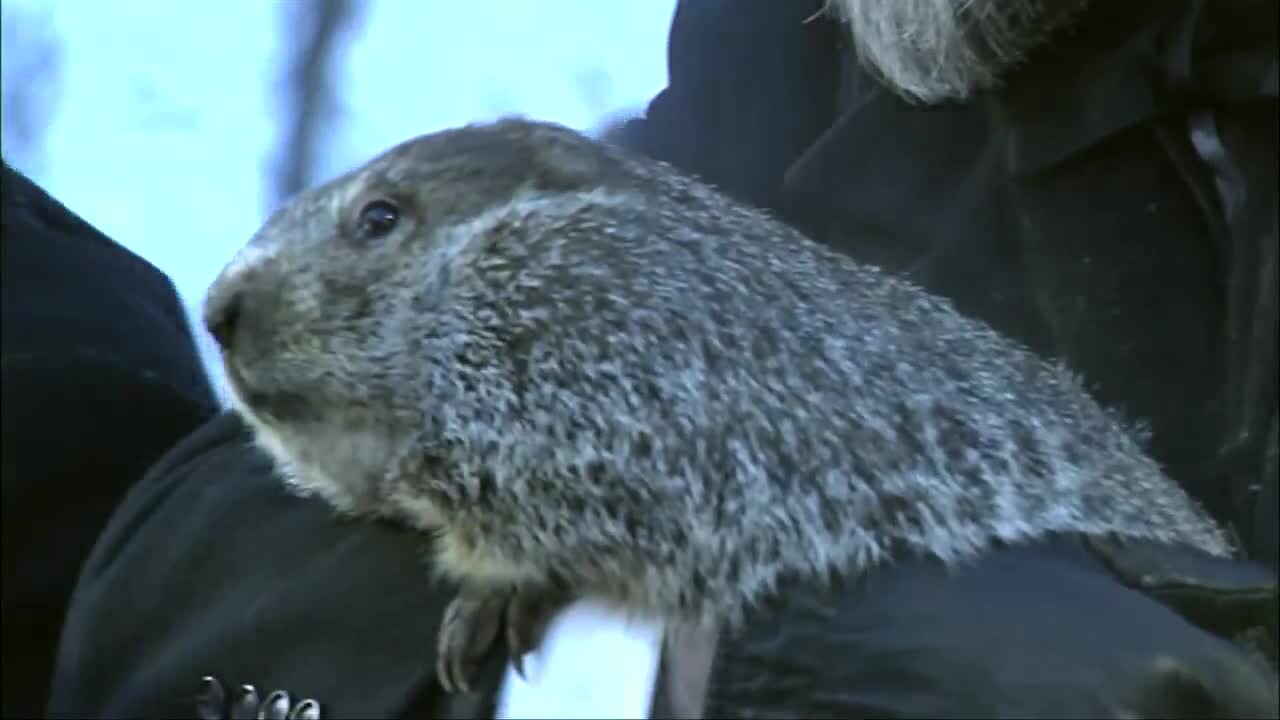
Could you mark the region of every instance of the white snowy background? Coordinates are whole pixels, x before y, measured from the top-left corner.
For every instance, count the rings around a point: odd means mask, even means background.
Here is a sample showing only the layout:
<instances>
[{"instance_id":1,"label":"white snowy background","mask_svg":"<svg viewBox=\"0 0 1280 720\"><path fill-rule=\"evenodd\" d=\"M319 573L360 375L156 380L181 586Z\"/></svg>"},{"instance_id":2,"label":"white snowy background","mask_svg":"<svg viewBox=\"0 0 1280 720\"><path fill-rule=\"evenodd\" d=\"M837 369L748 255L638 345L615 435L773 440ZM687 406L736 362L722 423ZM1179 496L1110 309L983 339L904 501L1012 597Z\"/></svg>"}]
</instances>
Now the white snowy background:
<instances>
[{"instance_id":1,"label":"white snowy background","mask_svg":"<svg viewBox=\"0 0 1280 720\"><path fill-rule=\"evenodd\" d=\"M306 21L327 4L322 0L2 0L3 148L5 158L90 222L167 273L193 313L218 270L278 203L282 157L295 152L288 129L298 113L290 70L311 32ZM412 136L467 122L515 112L592 131L619 114L636 113L666 83L665 44L675 0L339 0L346 13L327 53L329 103L320 109L305 186L323 181ZM206 360L211 341L196 327ZM220 382L220 368L208 361L211 373Z\"/></svg>"},{"instance_id":2,"label":"white snowy background","mask_svg":"<svg viewBox=\"0 0 1280 720\"><path fill-rule=\"evenodd\" d=\"M619 116L636 112L666 83L665 44L675 0L101 0L2 0L2 135L0 140L5 158L84 218L164 271L175 284L194 320L206 288L224 263L250 236L289 188L319 183L414 135L507 113L520 113L589 131ZM583 604L560 618L533 666L540 689L509 678L503 703L507 717L635 716L642 713L654 657L655 628L626 623ZM304 55L318 35L314 19L331 11L338 27L311 62ZM193 323L212 377L222 382L209 338ZM298 102L299 91L307 82L323 96L314 107ZM306 120L308 142L299 143L293 127ZM298 79L298 68L321 71L321 78Z\"/></svg>"}]
</instances>

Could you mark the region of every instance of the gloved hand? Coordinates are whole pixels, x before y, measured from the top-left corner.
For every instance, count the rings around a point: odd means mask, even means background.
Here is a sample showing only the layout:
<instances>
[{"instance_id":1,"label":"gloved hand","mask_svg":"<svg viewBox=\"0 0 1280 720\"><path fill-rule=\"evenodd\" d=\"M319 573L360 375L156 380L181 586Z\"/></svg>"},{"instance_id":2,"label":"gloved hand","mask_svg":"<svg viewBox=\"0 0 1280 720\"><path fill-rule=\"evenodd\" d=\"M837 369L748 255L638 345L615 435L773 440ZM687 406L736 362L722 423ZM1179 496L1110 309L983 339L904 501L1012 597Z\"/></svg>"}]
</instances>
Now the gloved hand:
<instances>
[{"instance_id":1,"label":"gloved hand","mask_svg":"<svg viewBox=\"0 0 1280 720\"><path fill-rule=\"evenodd\" d=\"M707 717L904 717L1081 718L1277 717L1277 675L1254 654L1193 624L1151 595L1126 586L1082 541L1064 538L1053 542L993 551L966 567L950 570L930 561L903 562L854 583L826 591L790 588L775 606L762 608L741 637L724 639L713 677ZM1260 567L1221 561L1174 548L1165 554L1150 546L1109 550L1120 578L1156 578L1153 588L1180 588L1201 621L1215 616L1202 608L1247 608L1246 618L1257 616L1257 605L1275 597L1275 578ZM1158 590L1168 600L1179 594Z\"/></svg>"},{"instance_id":2,"label":"gloved hand","mask_svg":"<svg viewBox=\"0 0 1280 720\"><path fill-rule=\"evenodd\" d=\"M1122 542L1093 538L1086 542L1112 574L1127 585L1144 592L1170 607L1192 623L1212 633L1251 644L1272 663L1277 660L1277 621L1280 614L1280 590L1275 573L1262 563L1240 562L1216 558L1186 547L1171 547L1149 542Z\"/></svg>"}]
</instances>

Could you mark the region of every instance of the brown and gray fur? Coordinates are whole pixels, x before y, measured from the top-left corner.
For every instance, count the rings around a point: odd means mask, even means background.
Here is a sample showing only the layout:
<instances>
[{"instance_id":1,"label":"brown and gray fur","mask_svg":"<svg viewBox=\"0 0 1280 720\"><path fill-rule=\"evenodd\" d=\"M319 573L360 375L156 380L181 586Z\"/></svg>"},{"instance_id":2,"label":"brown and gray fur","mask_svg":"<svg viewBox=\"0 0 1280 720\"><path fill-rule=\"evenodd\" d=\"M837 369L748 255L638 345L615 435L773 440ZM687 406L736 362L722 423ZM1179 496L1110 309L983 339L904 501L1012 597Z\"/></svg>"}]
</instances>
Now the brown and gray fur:
<instances>
[{"instance_id":1,"label":"brown and gray fur","mask_svg":"<svg viewBox=\"0 0 1280 720\"><path fill-rule=\"evenodd\" d=\"M949 302L812 242L789 227L661 164L637 158L559 126L510 119L421 136L294 200L276 213L213 284L205 311L216 317L235 296L240 313L223 353L236 404L291 485L353 515L393 517L435 534L438 567L476 593L555 587L612 601L632 611L705 628L728 628L784 580L853 577L904 552L958 564L990 547L1069 532L1187 544L1224 557L1232 552L1224 533L1158 468L1123 421L1094 402L1078 378L957 312ZM400 206L400 225L380 240L359 239L352 228L363 206L380 197Z\"/></svg>"},{"instance_id":2,"label":"brown and gray fur","mask_svg":"<svg viewBox=\"0 0 1280 720\"><path fill-rule=\"evenodd\" d=\"M1053 34L1072 23L1087 6L1088 0L828 0L826 11L846 24L856 53L868 71L891 90L908 100L928 104L966 99L977 93L997 87L1007 74L1022 64L1031 52L1048 41Z\"/></svg>"}]
</instances>

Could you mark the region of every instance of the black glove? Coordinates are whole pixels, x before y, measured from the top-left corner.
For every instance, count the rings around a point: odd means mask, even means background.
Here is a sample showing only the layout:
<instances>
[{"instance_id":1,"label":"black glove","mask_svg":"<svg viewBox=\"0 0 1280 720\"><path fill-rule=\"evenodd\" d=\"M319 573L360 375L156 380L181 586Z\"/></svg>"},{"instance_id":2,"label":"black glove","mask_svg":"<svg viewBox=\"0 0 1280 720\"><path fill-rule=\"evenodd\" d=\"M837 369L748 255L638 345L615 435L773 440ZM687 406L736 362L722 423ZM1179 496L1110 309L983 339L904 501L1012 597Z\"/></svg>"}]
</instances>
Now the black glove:
<instances>
[{"instance_id":1,"label":"black glove","mask_svg":"<svg viewBox=\"0 0 1280 720\"><path fill-rule=\"evenodd\" d=\"M923 717L1084 718L1274 717L1278 714L1277 677L1256 655L1199 628L1153 598L1121 584L1082 541L1066 538L1053 542L994 551L968 566L950 571L933 562L905 562L829 592L790 589L775 607L763 608L740 639L726 639L715 671L707 717L742 716L919 718ZM1161 561L1165 578L1177 576L1183 587L1197 587L1203 607L1249 606L1275 592L1274 578L1260 567L1221 563L1175 550ZM1157 562L1156 548L1147 547L1148 559L1116 552L1131 561L1128 570Z\"/></svg>"}]
</instances>

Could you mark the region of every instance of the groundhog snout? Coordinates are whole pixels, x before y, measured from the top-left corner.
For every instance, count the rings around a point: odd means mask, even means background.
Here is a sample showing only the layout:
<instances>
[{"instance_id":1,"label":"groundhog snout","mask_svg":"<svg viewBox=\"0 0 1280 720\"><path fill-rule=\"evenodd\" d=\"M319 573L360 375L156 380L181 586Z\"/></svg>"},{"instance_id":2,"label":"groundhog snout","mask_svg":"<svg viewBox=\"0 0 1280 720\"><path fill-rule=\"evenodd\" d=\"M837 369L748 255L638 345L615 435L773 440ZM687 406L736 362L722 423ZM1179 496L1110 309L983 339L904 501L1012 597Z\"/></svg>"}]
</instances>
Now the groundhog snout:
<instances>
[{"instance_id":1,"label":"groundhog snout","mask_svg":"<svg viewBox=\"0 0 1280 720\"><path fill-rule=\"evenodd\" d=\"M244 305L244 294L239 288L224 293L212 294L206 302L203 311L203 319L206 329L224 351L231 349Z\"/></svg>"},{"instance_id":2,"label":"groundhog snout","mask_svg":"<svg viewBox=\"0 0 1280 720\"><path fill-rule=\"evenodd\" d=\"M209 333L226 354L244 343L244 336L249 327L262 326L264 308L267 304L265 296L266 288L257 287L256 283L248 282L249 278L241 276L233 276L216 281L206 299L203 309L203 322Z\"/></svg>"}]
</instances>

